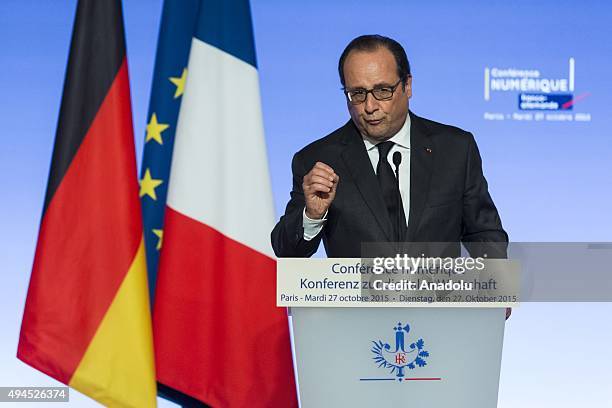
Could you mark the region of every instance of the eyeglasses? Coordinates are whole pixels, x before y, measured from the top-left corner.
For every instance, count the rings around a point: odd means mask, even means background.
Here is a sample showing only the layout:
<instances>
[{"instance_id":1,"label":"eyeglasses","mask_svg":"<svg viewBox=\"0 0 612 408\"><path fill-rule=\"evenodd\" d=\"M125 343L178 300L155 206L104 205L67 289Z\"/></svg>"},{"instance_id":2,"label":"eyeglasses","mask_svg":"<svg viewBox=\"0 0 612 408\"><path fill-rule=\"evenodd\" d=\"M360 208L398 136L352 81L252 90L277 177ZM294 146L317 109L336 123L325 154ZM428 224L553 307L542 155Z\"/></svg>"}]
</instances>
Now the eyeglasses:
<instances>
[{"instance_id":1,"label":"eyeglasses","mask_svg":"<svg viewBox=\"0 0 612 408\"><path fill-rule=\"evenodd\" d=\"M394 93L399 84L403 81L400 79L395 85L382 87L377 87L369 90L365 89L359 89L351 90L343 89L344 92L348 100L351 104L356 105L360 104L366 101L368 93L371 93L373 97L377 100L381 101L388 100L392 99Z\"/></svg>"}]
</instances>

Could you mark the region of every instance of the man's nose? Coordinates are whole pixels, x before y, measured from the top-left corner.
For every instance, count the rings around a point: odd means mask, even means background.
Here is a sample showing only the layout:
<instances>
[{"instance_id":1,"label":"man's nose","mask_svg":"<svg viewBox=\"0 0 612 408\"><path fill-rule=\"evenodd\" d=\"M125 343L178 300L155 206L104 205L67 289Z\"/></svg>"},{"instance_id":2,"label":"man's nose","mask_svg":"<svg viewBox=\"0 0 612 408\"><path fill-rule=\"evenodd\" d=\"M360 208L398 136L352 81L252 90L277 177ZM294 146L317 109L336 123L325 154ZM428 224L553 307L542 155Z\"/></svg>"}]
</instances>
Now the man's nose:
<instances>
[{"instance_id":1,"label":"man's nose","mask_svg":"<svg viewBox=\"0 0 612 408\"><path fill-rule=\"evenodd\" d=\"M366 94L366 99L364 102L364 107L365 111L367 114L371 114L378 110L378 102L371 93L367 93L369 94Z\"/></svg>"}]
</instances>

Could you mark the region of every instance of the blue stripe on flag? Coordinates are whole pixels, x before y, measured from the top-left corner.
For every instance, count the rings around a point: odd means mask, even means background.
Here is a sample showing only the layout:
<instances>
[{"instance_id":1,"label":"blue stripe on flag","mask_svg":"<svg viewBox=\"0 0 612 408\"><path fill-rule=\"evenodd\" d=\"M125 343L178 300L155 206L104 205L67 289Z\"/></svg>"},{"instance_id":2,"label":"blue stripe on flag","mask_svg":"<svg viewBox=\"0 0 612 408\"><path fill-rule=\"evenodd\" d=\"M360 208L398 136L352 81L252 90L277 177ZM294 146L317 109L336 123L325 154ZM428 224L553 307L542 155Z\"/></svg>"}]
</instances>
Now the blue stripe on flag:
<instances>
[{"instance_id":1,"label":"blue stripe on flag","mask_svg":"<svg viewBox=\"0 0 612 408\"><path fill-rule=\"evenodd\" d=\"M163 219L166 202L171 161L175 134L181 100L180 96L175 98L177 86L169 79L181 77L184 69L187 68L189 55L197 20L201 0L165 0L162 14L147 123L150 124L154 113L158 123L168 126L160 133L162 144L146 135L141 171L141 179L149 169L150 177L163 182L154 188L156 199L147 194L141 197L148 272L149 287L152 303L154 298L159 256L158 245L161 238L153 231L163 231Z\"/></svg>"},{"instance_id":2,"label":"blue stripe on flag","mask_svg":"<svg viewBox=\"0 0 612 408\"><path fill-rule=\"evenodd\" d=\"M245 0L202 0L195 36L202 41L236 57L256 68L257 66L249 1Z\"/></svg>"}]
</instances>

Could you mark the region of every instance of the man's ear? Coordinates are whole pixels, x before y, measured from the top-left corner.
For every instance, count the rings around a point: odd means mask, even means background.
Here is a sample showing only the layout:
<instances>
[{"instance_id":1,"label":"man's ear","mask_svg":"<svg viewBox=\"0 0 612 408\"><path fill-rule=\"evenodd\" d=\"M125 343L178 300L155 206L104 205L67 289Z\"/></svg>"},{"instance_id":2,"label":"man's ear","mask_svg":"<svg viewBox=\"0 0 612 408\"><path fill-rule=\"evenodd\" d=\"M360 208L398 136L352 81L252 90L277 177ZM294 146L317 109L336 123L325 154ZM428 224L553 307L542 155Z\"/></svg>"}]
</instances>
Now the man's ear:
<instances>
[{"instance_id":1,"label":"man's ear","mask_svg":"<svg viewBox=\"0 0 612 408\"><path fill-rule=\"evenodd\" d=\"M410 75L408 75L406 80L405 91L407 94L408 98L411 98L412 94L412 76Z\"/></svg>"}]
</instances>

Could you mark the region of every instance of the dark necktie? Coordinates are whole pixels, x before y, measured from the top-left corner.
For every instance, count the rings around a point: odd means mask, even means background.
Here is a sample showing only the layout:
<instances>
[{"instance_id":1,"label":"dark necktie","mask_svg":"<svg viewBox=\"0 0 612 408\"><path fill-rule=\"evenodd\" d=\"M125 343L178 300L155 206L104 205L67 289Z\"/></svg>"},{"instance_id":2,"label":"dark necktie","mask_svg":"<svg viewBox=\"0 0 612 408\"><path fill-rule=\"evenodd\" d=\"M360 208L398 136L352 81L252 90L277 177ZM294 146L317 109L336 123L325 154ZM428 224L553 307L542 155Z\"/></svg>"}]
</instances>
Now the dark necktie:
<instances>
[{"instance_id":1,"label":"dark necktie","mask_svg":"<svg viewBox=\"0 0 612 408\"><path fill-rule=\"evenodd\" d=\"M377 176L383 195L384 200L392 223L395 241L398 242L402 241L406 228L406 219L400 194L397 185L395 174L387 158L390 151L395 143L390 141L387 141L377 144L379 155L379 159L377 167Z\"/></svg>"}]
</instances>

